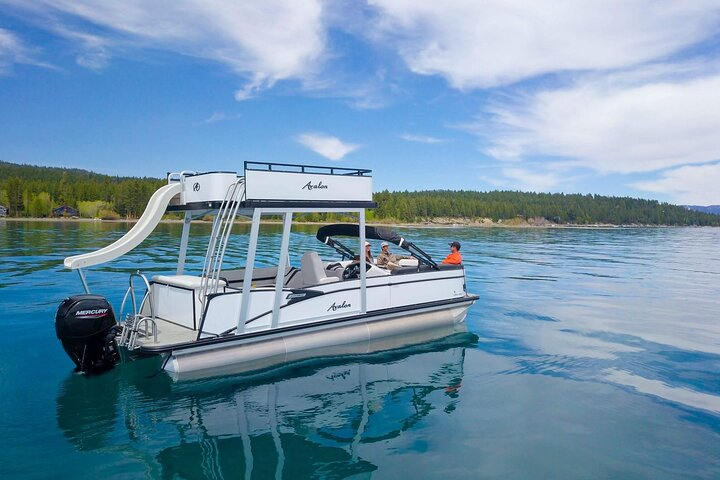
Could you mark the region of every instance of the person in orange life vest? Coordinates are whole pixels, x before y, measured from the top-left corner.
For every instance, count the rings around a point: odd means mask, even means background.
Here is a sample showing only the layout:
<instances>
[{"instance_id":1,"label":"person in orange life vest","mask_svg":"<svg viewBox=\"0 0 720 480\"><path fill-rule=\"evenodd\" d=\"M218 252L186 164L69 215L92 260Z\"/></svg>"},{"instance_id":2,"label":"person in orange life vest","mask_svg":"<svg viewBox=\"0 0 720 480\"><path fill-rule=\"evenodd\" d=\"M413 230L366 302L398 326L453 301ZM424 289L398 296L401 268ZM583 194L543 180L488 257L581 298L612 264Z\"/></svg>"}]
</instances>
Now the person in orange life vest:
<instances>
[{"instance_id":1,"label":"person in orange life vest","mask_svg":"<svg viewBox=\"0 0 720 480\"><path fill-rule=\"evenodd\" d=\"M460 265L462 262L462 257L459 251L461 246L458 241L454 241L449 244L450 246L451 252L442 262L442 264L447 264Z\"/></svg>"}]
</instances>

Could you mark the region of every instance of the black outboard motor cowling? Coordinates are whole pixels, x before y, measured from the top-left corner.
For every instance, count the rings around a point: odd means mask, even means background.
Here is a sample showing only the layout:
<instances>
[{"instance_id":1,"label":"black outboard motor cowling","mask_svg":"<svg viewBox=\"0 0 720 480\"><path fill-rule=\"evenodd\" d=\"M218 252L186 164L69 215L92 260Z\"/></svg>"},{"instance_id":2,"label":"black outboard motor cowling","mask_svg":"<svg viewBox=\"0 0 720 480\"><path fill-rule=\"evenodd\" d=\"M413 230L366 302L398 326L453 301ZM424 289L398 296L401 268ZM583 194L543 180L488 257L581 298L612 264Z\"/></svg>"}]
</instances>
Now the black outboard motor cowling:
<instances>
[{"instance_id":1,"label":"black outboard motor cowling","mask_svg":"<svg viewBox=\"0 0 720 480\"><path fill-rule=\"evenodd\" d=\"M102 296L89 294L82 294L66 298L60 305L57 312L55 323L56 333L62 344L64 349L76 365L78 370L82 372L99 372L112 368L119 360L119 352L115 338L118 328L112 308L108 301Z\"/></svg>"}]
</instances>

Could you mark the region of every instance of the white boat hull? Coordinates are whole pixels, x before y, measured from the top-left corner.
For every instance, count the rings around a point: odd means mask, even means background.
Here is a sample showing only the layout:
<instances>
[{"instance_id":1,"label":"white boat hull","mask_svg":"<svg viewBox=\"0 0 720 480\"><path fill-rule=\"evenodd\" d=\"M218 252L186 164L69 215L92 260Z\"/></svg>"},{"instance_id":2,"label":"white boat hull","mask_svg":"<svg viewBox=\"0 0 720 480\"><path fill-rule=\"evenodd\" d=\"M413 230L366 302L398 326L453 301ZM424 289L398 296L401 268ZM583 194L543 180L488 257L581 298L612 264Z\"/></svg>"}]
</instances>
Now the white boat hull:
<instances>
[{"instance_id":1,"label":"white boat hull","mask_svg":"<svg viewBox=\"0 0 720 480\"><path fill-rule=\"evenodd\" d=\"M312 358L357 354L364 354L421 343L467 330L464 322L468 307L475 301L476 297L470 297L452 303L390 313L368 314L358 318L318 325L308 325L301 328L247 335L238 335L224 341L178 349L170 352L162 368L177 380L256 371L287 363Z\"/></svg>"}]
</instances>

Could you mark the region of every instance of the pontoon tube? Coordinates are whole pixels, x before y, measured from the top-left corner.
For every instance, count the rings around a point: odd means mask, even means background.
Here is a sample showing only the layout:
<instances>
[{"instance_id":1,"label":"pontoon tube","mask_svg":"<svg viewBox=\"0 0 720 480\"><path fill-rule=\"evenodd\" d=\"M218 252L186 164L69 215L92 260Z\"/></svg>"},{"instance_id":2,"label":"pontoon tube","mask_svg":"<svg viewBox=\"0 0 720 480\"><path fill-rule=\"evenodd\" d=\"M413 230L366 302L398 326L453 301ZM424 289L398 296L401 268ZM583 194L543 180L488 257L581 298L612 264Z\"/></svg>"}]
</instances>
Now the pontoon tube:
<instances>
[{"instance_id":1,"label":"pontoon tube","mask_svg":"<svg viewBox=\"0 0 720 480\"><path fill-rule=\"evenodd\" d=\"M162 368L176 380L180 380L257 371L273 366L310 358L340 355L363 354L420 343L458 332L467 331L464 322L468 307L475 300L469 299L466 303L408 315L394 316L373 321L362 321L340 326L308 327L299 331L249 339L245 341L203 346L171 351Z\"/></svg>"}]
</instances>

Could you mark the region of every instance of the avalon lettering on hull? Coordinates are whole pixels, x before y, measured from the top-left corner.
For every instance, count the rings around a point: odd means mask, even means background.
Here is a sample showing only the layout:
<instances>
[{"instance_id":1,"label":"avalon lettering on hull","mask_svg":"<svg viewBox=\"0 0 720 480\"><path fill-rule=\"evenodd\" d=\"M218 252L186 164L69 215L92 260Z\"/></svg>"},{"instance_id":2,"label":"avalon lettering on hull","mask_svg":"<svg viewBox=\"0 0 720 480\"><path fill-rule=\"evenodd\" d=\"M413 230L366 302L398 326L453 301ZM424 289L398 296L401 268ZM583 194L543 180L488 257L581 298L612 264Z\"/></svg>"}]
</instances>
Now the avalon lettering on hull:
<instances>
[{"instance_id":1,"label":"avalon lettering on hull","mask_svg":"<svg viewBox=\"0 0 720 480\"><path fill-rule=\"evenodd\" d=\"M327 309L328 313L330 311L336 311L342 309L350 308L351 304L343 300L343 302L339 305L335 302Z\"/></svg>"}]
</instances>

